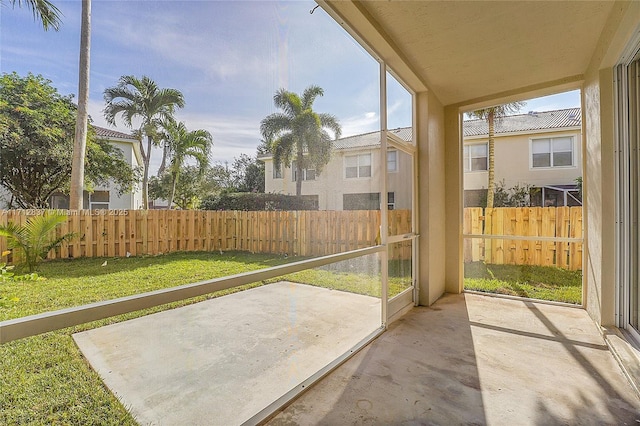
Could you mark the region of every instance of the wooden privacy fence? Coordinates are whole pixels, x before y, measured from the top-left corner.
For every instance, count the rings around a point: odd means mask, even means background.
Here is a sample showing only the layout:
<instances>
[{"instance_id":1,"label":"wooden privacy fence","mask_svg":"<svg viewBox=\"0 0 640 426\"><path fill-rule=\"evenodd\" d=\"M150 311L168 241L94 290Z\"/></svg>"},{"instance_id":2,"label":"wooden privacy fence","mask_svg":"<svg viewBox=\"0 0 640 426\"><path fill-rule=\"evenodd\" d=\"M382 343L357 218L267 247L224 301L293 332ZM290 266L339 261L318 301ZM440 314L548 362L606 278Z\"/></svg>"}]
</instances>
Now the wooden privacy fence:
<instances>
[{"instance_id":1,"label":"wooden privacy fence","mask_svg":"<svg viewBox=\"0 0 640 426\"><path fill-rule=\"evenodd\" d=\"M181 210L84 210L80 211L62 211L68 215L67 221L57 228L58 235L73 231L78 237L50 254L48 258L90 257L140 255L152 255L177 251L241 251L299 256L322 256L371 246L376 244L380 222L380 211L203 211ZM394 234L403 234L411 232L411 210L395 210L389 212L389 229ZM8 221L23 225L29 216L47 214L42 210L0 210L0 225L6 225ZM392 246L390 256L395 259L411 259L411 247L403 243ZM6 238L0 238L0 252L7 249Z\"/></svg>"},{"instance_id":2,"label":"wooden privacy fence","mask_svg":"<svg viewBox=\"0 0 640 426\"><path fill-rule=\"evenodd\" d=\"M572 270L582 270L582 242L555 241L551 239L582 239L582 207L532 207L530 208L465 208L463 230L464 235L508 235L532 238L528 239L498 239L464 238L464 262L479 261L494 264L554 266Z\"/></svg>"}]
</instances>

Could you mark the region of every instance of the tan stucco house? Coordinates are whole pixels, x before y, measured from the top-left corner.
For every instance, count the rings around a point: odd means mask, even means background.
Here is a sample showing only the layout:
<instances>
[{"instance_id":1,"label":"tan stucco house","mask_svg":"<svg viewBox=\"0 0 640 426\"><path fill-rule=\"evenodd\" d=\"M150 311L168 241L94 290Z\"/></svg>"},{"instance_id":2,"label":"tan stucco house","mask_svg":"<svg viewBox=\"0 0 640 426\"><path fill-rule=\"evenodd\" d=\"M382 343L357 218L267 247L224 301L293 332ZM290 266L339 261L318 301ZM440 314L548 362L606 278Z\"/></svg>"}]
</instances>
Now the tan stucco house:
<instances>
[{"instance_id":1,"label":"tan stucco house","mask_svg":"<svg viewBox=\"0 0 640 426\"><path fill-rule=\"evenodd\" d=\"M378 131L338 139L334 142L331 159L321 172L311 169L303 171L302 196L313 201L320 210L368 210L380 208L380 191L378 185L380 178L380 170L377 166L380 162L380 132ZM403 180L410 179L412 164L409 157L394 149L387 149L387 167L389 174L387 181L387 202L390 209L411 209L411 195L410 186L403 183ZM292 195L296 194L295 168L281 166L276 168L271 154L259 157L265 164L265 192ZM401 128L389 131L403 141L412 141L412 128Z\"/></svg>"},{"instance_id":2,"label":"tan stucco house","mask_svg":"<svg viewBox=\"0 0 640 426\"><path fill-rule=\"evenodd\" d=\"M505 117L497 122L495 133L496 180L508 188L518 185L529 185L537 189L531 205L548 206L582 205L575 180L582 176L581 131L581 116L580 107L560 110L530 113ZM380 131L340 138L335 143L330 162L320 172L310 169L303 172L302 196L312 200L320 210L333 210L380 209L380 191L371 186L379 181L380 168L375 166L380 162ZM463 157L465 206L481 206L486 199L488 156L488 126L485 120L465 120L463 124ZM394 149L387 149L387 201L389 209L411 209L411 191L406 182L411 179L411 162L409 157ZM259 157L265 163L265 192L270 193L295 194L295 170L281 165L277 169L270 154ZM412 127L389 130L392 134L407 142L412 141Z\"/></svg>"},{"instance_id":3,"label":"tan stucco house","mask_svg":"<svg viewBox=\"0 0 640 426\"><path fill-rule=\"evenodd\" d=\"M495 181L503 183L505 188L511 188L517 185L530 185L537 189L532 201L533 205L549 207L548 206L582 205L576 180L582 176L581 112L579 108L540 112L533 111L523 114L505 117L497 121L495 132ZM485 199L488 179L488 123L484 120L465 120L463 126L463 142L464 198L465 206L482 206Z\"/></svg>"}]
</instances>

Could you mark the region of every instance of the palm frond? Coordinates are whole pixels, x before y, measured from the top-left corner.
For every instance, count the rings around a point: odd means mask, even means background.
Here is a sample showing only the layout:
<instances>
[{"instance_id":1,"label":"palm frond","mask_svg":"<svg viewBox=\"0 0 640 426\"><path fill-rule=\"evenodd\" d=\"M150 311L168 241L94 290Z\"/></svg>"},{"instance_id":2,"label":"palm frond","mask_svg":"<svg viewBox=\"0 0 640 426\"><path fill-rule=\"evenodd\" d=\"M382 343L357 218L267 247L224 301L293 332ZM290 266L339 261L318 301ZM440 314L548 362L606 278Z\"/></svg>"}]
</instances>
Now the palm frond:
<instances>
[{"instance_id":1,"label":"palm frond","mask_svg":"<svg viewBox=\"0 0 640 426\"><path fill-rule=\"evenodd\" d=\"M13 7L15 8L16 4L20 7L26 5L32 12L34 20L40 20L45 30L52 28L57 32L60 28L62 12L48 0L10 0Z\"/></svg>"}]
</instances>

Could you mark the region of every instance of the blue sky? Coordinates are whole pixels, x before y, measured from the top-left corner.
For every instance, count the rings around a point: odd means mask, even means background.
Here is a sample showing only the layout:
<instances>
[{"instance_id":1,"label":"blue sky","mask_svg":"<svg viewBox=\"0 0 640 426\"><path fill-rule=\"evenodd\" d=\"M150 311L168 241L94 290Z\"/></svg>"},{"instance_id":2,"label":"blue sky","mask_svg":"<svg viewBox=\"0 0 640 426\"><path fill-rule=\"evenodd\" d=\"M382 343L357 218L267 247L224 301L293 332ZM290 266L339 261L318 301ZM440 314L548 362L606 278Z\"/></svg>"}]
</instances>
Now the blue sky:
<instances>
[{"instance_id":1,"label":"blue sky","mask_svg":"<svg viewBox=\"0 0 640 426\"><path fill-rule=\"evenodd\" d=\"M141 0L127 1L93 0L90 99L90 113L96 125L107 126L102 114L104 89L115 85L121 75L149 76L161 86L179 89L185 95L186 107L176 114L191 129L208 129L214 137L213 161L229 161L241 153L253 155L260 140L259 123L265 116L276 111L272 101L273 94L281 87L299 93L312 84L319 85L326 93L314 103L315 111L335 114L342 124L344 137L379 129L378 65L349 35L320 8L309 14L316 4L311 1L274 2L268 1L175 1ZM81 4L79 0L69 1L52 0L63 12L63 24L59 32L43 30L27 9L13 9L4 1L0 7L0 72L43 74L63 94L77 94L79 36ZM389 128L410 125L410 98L398 84L389 84ZM529 101L523 111L535 110L539 111L579 106L579 92ZM117 130L129 131L122 123ZM160 157L156 155L152 162L157 164Z\"/></svg>"}]
</instances>

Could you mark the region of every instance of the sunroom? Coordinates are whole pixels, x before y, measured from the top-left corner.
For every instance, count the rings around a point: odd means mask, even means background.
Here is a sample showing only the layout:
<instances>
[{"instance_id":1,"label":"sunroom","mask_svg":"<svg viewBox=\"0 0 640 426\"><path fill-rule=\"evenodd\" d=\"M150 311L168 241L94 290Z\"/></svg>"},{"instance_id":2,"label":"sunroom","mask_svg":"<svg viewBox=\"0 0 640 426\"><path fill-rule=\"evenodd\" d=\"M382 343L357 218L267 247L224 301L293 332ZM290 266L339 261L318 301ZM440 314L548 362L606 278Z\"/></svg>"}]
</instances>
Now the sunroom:
<instances>
[{"instance_id":1,"label":"sunroom","mask_svg":"<svg viewBox=\"0 0 640 426\"><path fill-rule=\"evenodd\" d=\"M351 231L367 244L316 253L314 258L261 271L1 323L0 338L3 342L254 282L288 283L287 276L311 270L335 274L356 269L375 280L379 288L366 300L337 302L329 295L314 293L303 297L301 289L288 288L281 313L294 301L311 313L315 300L326 309L315 311L316 319L337 319L355 306L363 308L351 320L365 323L337 345L327 340L317 351L329 353L302 380L273 393L250 414L237 417L237 423L309 424L482 423L507 424L522 418L525 424L575 421L616 423L638 418L638 361L640 302L640 236L637 223L640 212L638 142L640 101L637 78L640 49L640 3L634 2L418 2L318 1L319 5L379 62L381 127L380 153L393 148L411 172L406 184L413 206L400 215L380 202L379 235L368 235L361 218L331 234L336 241ZM463 234L463 196L462 127L463 114L477 109L577 89L582 91L583 192L582 309L464 293L464 241L476 237ZM500 380L492 381L475 370L468 361L492 350L494 336L481 335L486 329L535 340L518 343L508 339L500 342L506 347L550 341L560 345L507 351L502 356L522 357L533 366L558 347L567 352L569 362L583 366L575 370L560 363L539 374L552 385L539 388L531 398L508 396L505 410L497 411L487 402L499 400L499 383L516 393L528 384L522 380L511 389L508 381L518 374L506 367ZM388 86L400 85L412 99L412 142L393 137L386 122ZM598 388L591 393L577 394L558 406L535 399L542 393L551 391L565 370L587 375L589 379L572 385ZM371 173L373 179L362 192L386 194L390 183L386 156L379 155ZM427 383L409 370L422 366L421 357L440 360L427 367L455 380ZM382 391L369 396L355 382L366 375L370 388L394 390L387 400ZM329 215L320 222L306 223L309 229L329 229L337 222ZM442 393L430 408L412 397ZM285 328L299 320L298 314L274 322ZM592 399L607 394L615 396L592 409ZM269 371L268 380L284 381L283 371ZM543 328L518 329L518 323L536 323ZM457 377L456 369L470 369L472 374ZM301 334L287 334L297 346ZM162 414L150 414L146 419L161 421ZM331 325L314 336L333 333ZM209 417L202 417L201 424L217 423ZM126 401L136 411L135 395ZM402 366L409 374L401 374L393 366ZM149 405L141 401L138 415ZM183 406L192 413L199 409Z\"/></svg>"}]
</instances>

